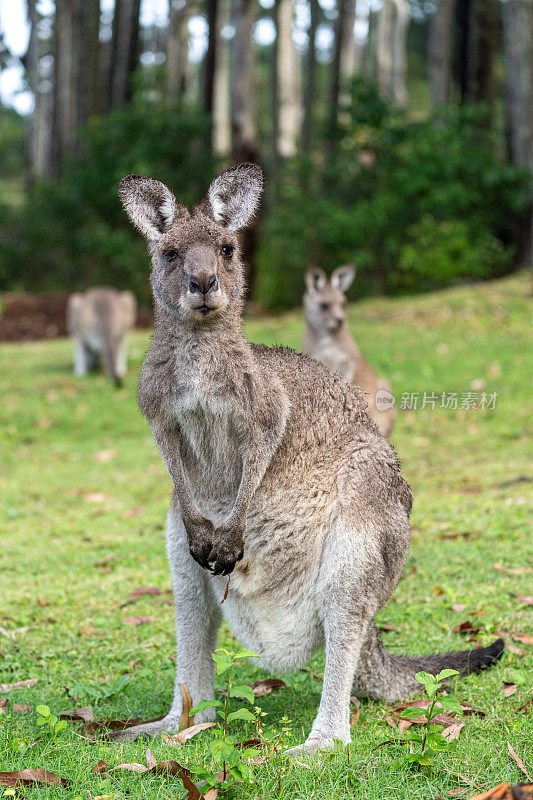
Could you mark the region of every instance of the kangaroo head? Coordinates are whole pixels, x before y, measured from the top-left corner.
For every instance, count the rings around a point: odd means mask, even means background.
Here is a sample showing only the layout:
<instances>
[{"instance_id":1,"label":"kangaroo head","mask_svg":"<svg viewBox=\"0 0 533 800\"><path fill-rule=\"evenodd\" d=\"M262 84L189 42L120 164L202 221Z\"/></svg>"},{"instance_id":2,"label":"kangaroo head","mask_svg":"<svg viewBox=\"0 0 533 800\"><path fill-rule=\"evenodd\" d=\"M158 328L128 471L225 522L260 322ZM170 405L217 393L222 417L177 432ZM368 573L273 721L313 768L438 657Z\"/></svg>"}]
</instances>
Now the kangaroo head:
<instances>
[{"instance_id":1,"label":"kangaroo head","mask_svg":"<svg viewBox=\"0 0 533 800\"><path fill-rule=\"evenodd\" d=\"M314 267L308 269L305 278L307 290L304 296L304 306L307 323L319 334L331 334L340 331L346 320L346 300L345 293L351 284L355 275L355 267L351 265L343 265L334 270L329 279L322 269Z\"/></svg>"},{"instance_id":2,"label":"kangaroo head","mask_svg":"<svg viewBox=\"0 0 533 800\"><path fill-rule=\"evenodd\" d=\"M132 222L147 239L152 256L151 282L155 301L171 313L188 321L199 323L220 317L227 310L241 307L244 284L244 267L240 257L239 244L236 232L247 225L258 208L263 182L261 169L256 164L241 164L224 172L210 184L206 199L191 211L177 202L170 189L155 179L137 175L130 175L122 179L119 191L123 204Z\"/></svg>"}]
</instances>

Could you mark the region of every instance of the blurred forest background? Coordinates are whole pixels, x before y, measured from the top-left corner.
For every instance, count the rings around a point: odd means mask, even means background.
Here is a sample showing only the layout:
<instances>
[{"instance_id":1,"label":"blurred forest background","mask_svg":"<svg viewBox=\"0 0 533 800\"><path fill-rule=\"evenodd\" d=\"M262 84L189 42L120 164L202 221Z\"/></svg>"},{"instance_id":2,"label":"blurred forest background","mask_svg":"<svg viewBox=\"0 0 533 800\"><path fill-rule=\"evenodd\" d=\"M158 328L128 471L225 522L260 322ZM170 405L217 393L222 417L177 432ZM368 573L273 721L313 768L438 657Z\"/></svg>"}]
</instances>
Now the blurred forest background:
<instances>
[{"instance_id":1,"label":"blurred forest background","mask_svg":"<svg viewBox=\"0 0 533 800\"><path fill-rule=\"evenodd\" d=\"M261 216L244 240L254 301L268 309L300 302L304 270L310 263L329 270L346 261L358 265L355 294L415 292L462 281L498 277L532 261L533 85L533 0L184 0L172 0L151 26L141 24L141 0L115 0L114 6L94 0L27 0L28 48L22 60L26 83L33 96L33 111L23 117L10 107L0 107L0 291L72 290L102 283L133 289L142 302L149 303L148 262L143 241L131 228L117 198L120 177L132 171L158 177L173 188L180 202L198 203L218 169L243 160L259 161L266 174L266 196ZM6 69L17 59L0 39L0 69Z\"/></svg>"}]
</instances>

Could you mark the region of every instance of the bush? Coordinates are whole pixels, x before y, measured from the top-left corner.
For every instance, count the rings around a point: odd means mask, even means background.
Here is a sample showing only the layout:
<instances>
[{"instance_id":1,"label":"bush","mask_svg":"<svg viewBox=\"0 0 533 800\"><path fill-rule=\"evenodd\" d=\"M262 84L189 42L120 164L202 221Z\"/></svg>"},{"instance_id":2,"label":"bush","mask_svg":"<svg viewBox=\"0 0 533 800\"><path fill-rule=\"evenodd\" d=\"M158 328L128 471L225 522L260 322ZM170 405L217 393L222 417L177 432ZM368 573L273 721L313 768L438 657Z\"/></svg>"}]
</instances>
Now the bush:
<instances>
[{"instance_id":1,"label":"bush","mask_svg":"<svg viewBox=\"0 0 533 800\"><path fill-rule=\"evenodd\" d=\"M0 208L0 225L10 233L0 238L0 288L16 288L30 290L80 289L101 283L132 289L140 299L149 300L148 263L145 245L130 224L118 198L118 183L123 176L130 173L147 174L167 182L180 199L190 204L200 201L214 170L211 154L204 144L209 121L196 111L171 112L144 102L134 103L107 116L94 118L83 133L83 154L80 161L67 164L62 180L55 184L41 183L30 192L26 206L19 212Z\"/></svg>"},{"instance_id":2,"label":"bush","mask_svg":"<svg viewBox=\"0 0 533 800\"><path fill-rule=\"evenodd\" d=\"M367 83L354 82L352 109L349 121L340 132L337 144L325 170L310 169L308 164L301 164L301 174L316 177L298 186L282 185L278 204L264 223L260 250L257 298L266 307L282 307L300 303L303 286L303 273L311 263L329 271L345 261L358 266L357 293L398 292L436 288L464 278L487 278L505 273L512 267L512 239L514 222L527 204L528 174L506 163L498 154L494 139L478 123L480 111L451 111L439 128L430 122L412 123L387 106Z\"/></svg>"}]
</instances>

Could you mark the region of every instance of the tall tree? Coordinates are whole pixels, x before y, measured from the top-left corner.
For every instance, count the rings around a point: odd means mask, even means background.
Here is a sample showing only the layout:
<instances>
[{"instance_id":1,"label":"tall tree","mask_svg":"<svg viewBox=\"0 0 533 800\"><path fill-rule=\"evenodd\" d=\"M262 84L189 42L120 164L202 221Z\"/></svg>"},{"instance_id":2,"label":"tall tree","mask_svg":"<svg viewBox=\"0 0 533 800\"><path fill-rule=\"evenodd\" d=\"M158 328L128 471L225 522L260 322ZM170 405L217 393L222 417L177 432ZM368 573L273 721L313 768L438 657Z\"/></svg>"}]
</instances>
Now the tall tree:
<instances>
[{"instance_id":1,"label":"tall tree","mask_svg":"<svg viewBox=\"0 0 533 800\"><path fill-rule=\"evenodd\" d=\"M245 150L249 150L253 153L257 151L255 118L254 111L254 51L252 43L252 31L257 12L256 0L236 0L234 6L234 19L235 35L233 41L233 54L231 96L231 116L233 147L234 154L238 154Z\"/></svg>"},{"instance_id":2,"label":"tall tree","mask_svg":"<svg viewBox=\"0 0 533 800\"><path fill-rule=\"evenodd\" d=\"M293 157L297 152L297 140L301 125L302 114L299 60L292 37L293 0L279 0L277 9L278 17L277 78L279 101L279 125L278 148L279 155L283 158Z\"/></svg>"},{"instance_id":3,"label":"tall tree","mask_svg":"<svg viewBox=\"0 0 533 800\"><path fill-rule=\"evenodd\" d=\"M301 133L301 148L303 153L308 155L310 151L314 124L314 108L316 89L316 37L320 16L320 9L318 0L309 0L310 10L310 25L308 31L308 47L305 62L305 77L303 95L303 121Z\"/></svg>"},{"instance_id":4,"label":"tall tree","mask_svg":"<svg viewBox=\"0 0 533 800\"><path fill-rule=\"evenodd\" d=\"M503 9L504 27L504 43L506 59L507 81L507 113L511 156L514 163L528 168L533 180L533 0L508 0ZM530 204L528 217L525 227L524 243L520 249L519 258L523 264L533 265L533 211Z\"/></svg>"},{"instance_id":5,"label":"tall tree","mask_svg":"<svg viewBox=\"0 0 533 800\"><path fill-rule=\"evenodd\" d=\"M406 74L407 44L407 31L409 20L409 5L408 0L384 0L378 19L377 42L377 53L378 83L382 97L391 101L398 107L404 107L407 101Z\"/></svg>"},{"instance_id":6,"label":"tall tree","mask_svg":"<svg viewBox=\"0 0 533 800\"><path fill-rule=\"evenodd\" d=\"M430 90L432 108L434 115L440 107L448 103L450 92L453 30L456 0L438 0L436 10L430 22L429 35L429 68Z\"/></svg>"},{"instance_id":7,"label":"tall tree","mask_svg":"<svg viewBox=\"0 0 533 800\"><path fill-rule=\"evenodd\" d=\"M115 0L115 5L113 19L111 47L109 65L109 73L107 77L107 94L105 106L108 110L123 105L131 96L131 77L138 65L139 53L139 24L140 0Z\"/></svg>"},{"instance_id":8,"label":"tall tree","mask_svg":"<svg viewBox=\"0 0 533 800\"><path fill-rule=\"evenodd\" d=\"M203 109L206 113L211 115L213 113L214 91L214 85L216 69L217 45L217 28L218 0L205 0L205 10L208 27L208 45L204 61L202 104Z\"/></svg>"},{"instance_id":9,"label":"tall tree","mask_svg":"<svg viewBox=\"0 0 533 800\"><path fill-rule=\"evenodd\" d=\"M338 124L339 98L341 69L341 55L343 47L343 40L346 35L346 19L349 0L337 0L337 18L335 22L335 28L333 56L330 72L328 108L328 143L331 145L336 135Z\"/></svg>"},{"instance_id":10,"label":"tall tree","mask_svg":"<svg viewBox=\"0 0 533 800\"><path fill-rule=\"evenodd\" d=\"M407 104L407 90L406 81L407 59L407 34L409 22L409 4L408 0L394 0L395 10L395 23L393 29L393 41L392 45L393 53L393 62L392 99L395 106L402 108Z\"/></svg>"},{"instance_id":11,"label":"tall tree","mask_svg":"<svg viewBox=\"0 0 533 800\"><path fill-rule=\"evenodd\" d=\"M216 69L214 82L213 135L213 146L215 154L222 156L227 156L231 150L230 86L230 48L228 40L222 33L224 29L229 27L231 0L220 0L218 26Z\"/></svg>"},{"instance_id":12,"label":"tall tree","mask_svg":"<svg viewBox=\"0 0 533 800\"><path fill-rule=\"evenodd\" d=\"M166 49L165 102L168 107L174 107L179 105L184 94L188 59L188 24L192 11L192 0L169 0L169 20Z\"/></svg>"},{"instance_id":13,"label":"tall tree","mask_svg":"<svg viewBox=\"0 0 533 800\"><path fill-rule=\"evenodd\" d=\"M376 54L377 62L377 78L380 94L386 99L390 99L391 88L392 84L392 53L391 42L393 18L393 0L384 0L378 17L377 32Z\"/></svg>"}]
</instances>

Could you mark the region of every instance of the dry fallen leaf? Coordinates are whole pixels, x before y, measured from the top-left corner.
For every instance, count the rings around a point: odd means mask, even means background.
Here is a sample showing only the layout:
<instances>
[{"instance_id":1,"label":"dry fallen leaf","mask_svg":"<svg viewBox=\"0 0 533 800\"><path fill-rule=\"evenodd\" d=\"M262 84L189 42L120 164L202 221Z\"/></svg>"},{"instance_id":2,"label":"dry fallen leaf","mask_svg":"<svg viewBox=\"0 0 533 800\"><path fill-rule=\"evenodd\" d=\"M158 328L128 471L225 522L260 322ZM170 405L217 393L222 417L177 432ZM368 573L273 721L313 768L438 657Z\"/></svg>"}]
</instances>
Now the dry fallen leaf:
<instances>
[{"instance_id":1,"label":"dry fallen leaf","mask_svg":"<svg viewBox=\"0 0 533 800\"><path fill-rule=\"evenodd\" d=\"M483 793L472 796L467 800L533 800L533 785L519 784L513 787L508 783L503 783L494 787Z\"/></svg>"},{"instance_id":2,"label":"dry fallen leaf","mask_svg":"<svg viewBox=\"0 0 533 800\"><path fill-rule=\"evenodd\" d=\"M89 494L85 495L86 502L96 504L104 503L108 497L104 493L100 492L89 493Z\"/></svg>"},{"instance_id":3,"label":"dry fallen leaf","mask_svg":"<svg viewBox=\"0 0 533 800\"><path fill-rule=\"evenodd\" d=\"M527 567L511 568L511 569L503 567L504 566L498 563L494 563L494 569L508 574L515 575L522 574L533 573L533 568Z\"/></svg>"},{"instance_id":4,"label":"dry fallen leaf","mask_svg":"<svg viewBox=\"0 0 533 800\"><path fill-rule=\"evenodd\" d=\"M37 683L39 679L35 678L16 682L11 684L0 684L0 692L8 692L14 689L25 688L31 687Z\"/></svg>"},{"instance_id":5,"label":"dry fallen leaf","mask_svg":"<svg viewBox=\"0 0 533 800\"><path fill-rule=\"evenodd\" d=\"M519 657L523 657L525 655L525 651L513 644L507 641L506 645L506 649L511 652L515 654Z\"/></svg>"},{"instance_id":6,"label":"dry fallen leaf","mask_svg":"<svg viewBox=\"0 0 533 800\"><path fill-rule=\"evenodd\" d=\"M157 765L157 761L149 749L147 749L146 752L146 758L147 764L149 769L153 769Z\"/></svg>"},{"instance_id":7,"label":"dry fallen leaf","mask_svg":"<svg viewBox=\"0 0 533 800\"><path fill-rule=\"evenodd\" d=\"M453 741L458 738L462 729L466 723L462 722L455 722L445 727L442 731L442 736L449 742Z\"/></svg>"},{"instance_id":8,"label":"dry fallen leaf","mask_svg":"<svg viewBox=\"0 0 533 800\"><path fill-rule=\"evenodd\" d=\"M358 723L360 715L360 702L358 698L354 696L350 696L350 704L353 705L355 710L352 713L350 719L350 725L354 725Z\"/></svg>"},{"instance_id":9,"label":"dry fallen leaf","mask_svg":"<svg viewBox=\"0 0 533 800\"><path fill-rule=\"evenodd\" d=\"M512 683L508 683L504 682L503 688L501 690L501 694L502 694L506 697L510 697L516 693L517 689L517 685Z\"/></svg>"},{"instance_id":10,"label":"dry fallen leaf","mask_svg":"<svg viewBox=\"0 0 533 800\"><path fill-rule=\"evenodd\" d=\"M514 640L529 645L533 645L533 635L528 634L524 633L512 633L511 635Z\"/></svg>"},{"instance_id":11,"label":"dry fallen leaf","mask_svg":"<svg viewBox=\"0 0 533 800\"><path fill-rule=\"evenodd\" d=\"M513 759L516 763L521 772L525 775L529 782L532 780L528 773L524 763L520 757L519 757L514 749L508 741L507 742L508 752Z\"/></svg>"},{"instance_id":12,"label":"dry fallen leaf","mask_svg":"<svg viewBox=\"0 0 533 800\"><path fill-rule=\"evenodd\" d=\"M108 450L103 450L98 452L95 456L95 461L98 463L106 463L113 459L117 455L116 450L110 449L106 449Z\"/></svg>"},{"instance_id":13,"label":"dry fallen leaf","mask_svg":"<svg viewBox=\"0 0 533 800\"><path fill-rule=\"evenodd\" d=\"M467 605L466 604L458 603L460 604L455 604L451 606L451 610L455 612L460 612L464 611L467 607Z\"/></svg>"},{"instance_id":14,"label":"dry fallen leaf","mask_svg":"<svg viewBox=\"0 0 533 800\"><path fill-rule=\"evenodd\" d=\"M157 587L153 586L146 587L138 587L131 592L129 598L121 603L118 608L121 608L133 603L134 603L140 598L144 596L158 596L163 594L162 590Z\"/></svg>"},{"instance_id":15,"label":"dry fallen leaf","mask_svg":"<svg viewBox=\"0 0 533 800\"><path fill-rule=\"evenodd\" d=\"M26 769L22 770L15 770L11 772L0 772L0 785L10 787L14 787L22 785L29 786L36 784L43 784L51 786L55 786L62 785L67 786L71 782L66 779L61 778L54 773L43 769Z\"/></svg>"},{"instance_id":16,"label":"dry fallen leaf","mask_svg":"<svg viewBox=\"0 0 533 800\"><path fill-rule=\"evenodd\" d=\"M274 678L270 678L257 681L249 685L256 697L260 697L266 695L275 690L284 689L288 688L283 680Z\"/></svg>"},{"instance_id":17,"label":"dry fallen leaf","mask_svg":"<svg viewBox=\"0 0 533 800\"><path fill-rule=\"evenodd\" d=\"M75 709L71 711L66 711L59 714L60 719L65 719L73 721L82 721L86 723L95 721L94 713L93 712L92 707L89 706L85 707L80 707Z\"/></svg>"},{"instance_id":18,"label":"dry fallen leaf","mask_svg":"<svg viewBox=\"0 0 533 800\"><path fill-rule=\"evenodd\" d=\"M202 731L210 728L218 724L214 722L205 722L196 724L185 729L178 733L172 735L164 734L163 735L162 739L171 745L183 745L186 741Z\"/></svg>"},{"instance_id":19,"label":"dry fallen leaf","mask_svg":"<svg viewBox=\"0 0 533 800\"><path fill-rule=\"evenodd\" d=\"M94 562L94 566L97 567L104 567L116 559L116 555L111 553L106 556Z\"/></svg>"},{"instance_id":20,"label":"dry fallen leaf","mask_svg":"<svg viewBox=\"0 0 533 800\"><path fill-rule=\"evenodd\" d=\"M0 697L0 714L5 712L5 710L7 707L9 700L9 698L5 697Z\"/></svg>"},{"instance_id":21,"label":"dry fallen leaf","mask_svg":"<svg viewBox=\"0 0 533 800\"><path fill-rule=\"evenodd\" d=\"M145 509L143 506L139 506L134 508L127 511L122 515L124 519L127 519L142 515L144 513Z\"/></svg>"},{"instance_id":22,"label":"dry fallen leaf","mask_svg":"<svg viewBox=\"0 0 533 800\"><path fill-rule=\"evenodd\" d=\"M482 626L478 626L473 624L470 620L466 620L466 621L454 627L453 630L454 633L469 635L472 637L476 636L478 633L486 629Z\"/></svg>"},{"instance_id":23,"label":"dry fallen leaf","mask_svg":"<svg viewBox=\"0 0 533 800\"><path fill-rule=\"evenodd\" d=\"M194 715L190 716L190 712L193 707L193 702L189 691L186 685L180 682L180 689L182 696L182 712L179 720L178 731L185 730L193 726L194 724Z\"/></svg>"},{"instance_id":24,"label":"dry fallen leaf","mask_svg":"<svg viewBox=\"0 0 533 800\"><path fill-rule=\"evenodd\" d=\"M134 762L129 763L125 763L117 765L111 769L115 770L120 769L136 772L143 773L148 771L148 767L144 765Z\"/></svg>"},{"instance_id":25,"label":"dry fallen leaf","mask_svg":"<svg viewBox=\"0 0 533 800\"><path fill-rule=\"evenodd\" d=\"M18 704L14 704L12 708L13 713L29 713L34 709L34 705Z\"/></svg>"},{"instance_id":26,"label":"dry fallen leaf","mask_svg":"<svg viewBox=\"0 0 533 800\"><path fill-rule=\"evenodd\" d=\"M519 600L520 603L530 606L533 605L533 595L525 596L525 595L510 593L509 592L510 596L511 596Z\"/></svg>"},{"instance_id":27,"label":"dry fallen leaf","mask_svg":"<svg viewBox=\"0 0 533 800\"><path fill-rule=\"evenodd\" d=\"M123 620L123 624L130 625L139 626L144 624L150 622L154 621L154 616L131 616L133 617L128 617Z\"/></svg>"},{"instance_id":28,"label":"dry fallen leaf","mask_svg":"<svg viewBox=\"0 0 533 800\"><path fill-rule=\"evenodd\" d=\"M398 627L396 627L389 623L384 623L386 624L382 624L378 625L378 629L382 632L387 632L398 631L401 629Z\"/></svg>"},{"instance_id":29,"label":"dry fallen leaf","mask_svg":"<svg viewBox=\"0 0 533 800\"><path fill-rule=\"evenodd\" d=\"M39 598L37 599L37 603L39 607L44 607L52 605L50 601L46 601Z\"/></svg>"},{"instance_id":30,"label":"dry fallen leaf","mask_svg":"<svg viewBox=\"0 0 533 800\"><path fill-rule=\"evenodd\" d=\"M109 768L109 766L105 761L101 760L99 760L95 766L93 768L93 773L97 775L104 775L108 772Z\"/></svg>"}]
</instances>

